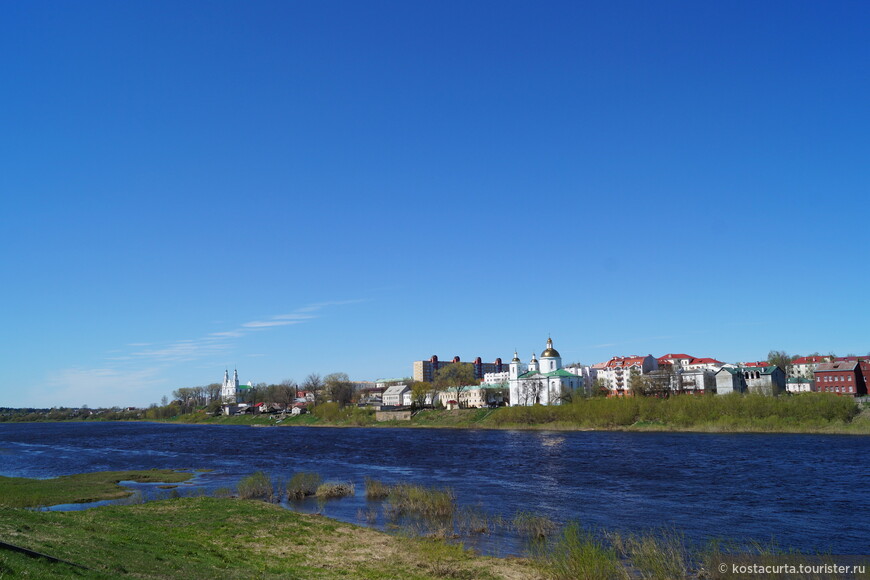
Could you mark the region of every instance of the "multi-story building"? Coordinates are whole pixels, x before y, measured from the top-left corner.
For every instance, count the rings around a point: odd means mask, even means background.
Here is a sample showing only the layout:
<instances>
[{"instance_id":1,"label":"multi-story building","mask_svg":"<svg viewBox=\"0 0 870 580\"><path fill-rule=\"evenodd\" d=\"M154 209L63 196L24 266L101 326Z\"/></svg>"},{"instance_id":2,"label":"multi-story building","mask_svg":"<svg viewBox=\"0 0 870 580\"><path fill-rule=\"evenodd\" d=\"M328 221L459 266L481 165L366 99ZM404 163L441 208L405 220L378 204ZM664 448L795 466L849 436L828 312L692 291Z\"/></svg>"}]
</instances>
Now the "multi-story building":
<instances>
[{"instance_id":1,"label":"multi-story building","mask_svg":"<svg viewBox=\"0 0 870 580\"><path fill-rule=\"evenodd\" d=\"M460 357L456 356L451 361L440 361L435 354L428 361L414 361L413 366L413 377L415 381L433 382L437 371L447 365L461 363ZM509 370L507 365L502 364L501 358L496 358L493 363L484 363L479 356L474 361L470 363L474 369L474 377L477 379L483 379L486 373L497 373Z\"/></svg>"},{"instance_id":2,"label":"multi-story building","mask_svg":"<svg viewBox=\"0 0 870 580\"><path fill-rule=\"evenodd\" d=\"M644 375L658 369L658 360L651 355L643 356L613 357L608 361L591 366L596 372L598 379L602 379L609 390L611 396L624 396L630 394L630 383L631 375L636 374Z\"/></svg>"},{"instance_id":3,"label":"multi-story building","mask_svg":"<svg viewBox=\"0 0 870 580\"><path fill-rule=\"evenodd\" d=\"M839 395L858 396L868 395L867 383L870 378L870 363L862 361L851 362L847 361L836 361L819 363L815 371L816 391L832 393Z\"/></svg>"},{"instance_id":4,"label":"multi-story building","mask_svg":"<svg viewBox=\"0 0 870 580\"><path fill-rule=\"evenodd\" d=\"M812 379L814 378L814 372L818 364L831 361L830 357L826 356L811 355L799 357L793 360L788 372L789 377Z\"/></svg>"},{"instance_id":5,"label":"multi-story building","mask_svg":"<svg viewBox=\"0 0 870 580\"><path fill-rule=\"evenodd\" d=\"M501 372L485 373L483 379L482 384L491 385L500 385L508 383L510 376L509 370Z\"/></svg>"}]
</instances>

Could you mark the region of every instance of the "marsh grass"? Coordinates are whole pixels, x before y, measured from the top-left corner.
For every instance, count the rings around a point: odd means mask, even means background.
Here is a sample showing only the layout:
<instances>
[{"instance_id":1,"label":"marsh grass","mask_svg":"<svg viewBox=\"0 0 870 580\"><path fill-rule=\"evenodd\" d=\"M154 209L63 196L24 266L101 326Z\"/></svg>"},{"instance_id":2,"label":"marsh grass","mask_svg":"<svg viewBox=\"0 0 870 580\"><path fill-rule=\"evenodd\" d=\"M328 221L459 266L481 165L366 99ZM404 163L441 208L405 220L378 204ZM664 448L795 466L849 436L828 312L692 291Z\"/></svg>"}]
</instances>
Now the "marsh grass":
<instances>
[{"instance_id":1,"label":"marsh grass","mask_svg":"<svg viewBox=\"0 0 870 580\"><path fill-rule=\"evenodd\" d=\"M287 484L287 491L289 499L303 499L309 496L313 496L322 482L321 476L314 472L296 472Z\"/></svg>"},{"instance_id":2,"label":"marsh grass","mask_svg":"<svg viewBox=\"0 0 870 580\"><path fill-rule=\"evenodd\" d=\"M449 488L437 488L405 483L399 483L392 487L388 497L389 509L397 515L413 515L425 518L437 518L446 519L452 517L456 508L454 492Z\"/></svg>"},{"instance_id":3,"label":"marsh grass","mask_svg":"<svg viewBox=\"0 0 870 580\"><path fill-rule=\"evenodd\" d=\"M334 499L343 497L352 496L355 494L355 485L351 482L327 482L318 486L315 495L318 499Z\"/></svg>"},{"instance_id":4,"label":"marsh grass","mask_svg":"<svg viewBox=\"0 0 870 580\"><path fill-rule=\"evenodd\" d=\"M384 499L389 496L391 487L379 480L367 477L364 480L366 500L377 500Z\"/></svg>"},{"instance_id":5,"label":"marsh grass","mask_svg":"<svg viewBox=\"0 0 870 580\"><path fill-rule=\"evenodd\" d=\"M220 487L215 489L214 489L212 493L212 497L217 498L229 498L235 496L233 489L229 487Z\"/></svg>"},{"instance_id":6,"label":"marsh grass","mask_svg":"<svg viewBox=\"0 0 870 580\"><path fill-rule=\"evenodd\" d=\"M668 580L684 577L691 564L691 557L687 548L684 534L672 528L663 528L642 533L623 535L616 532L603 532L604 536L614 549L625 559L629 560L643 580Z\"/></svg>"},{"instance_id":7,"label":"marsh grass","mask_svg":"<svg viewBox=\"0 0 870 580\"><path fill-rule=\"evenodd\" d=\"M274 490L271 479L268 474L262 471L257 471L241 480L237 486L239 497L243 499L258 499L266 501L272 501L274 494Z\"/></svg>"},{"instance_id":8,"label":"marsh grass","mask_svg":"<svg viewBox=\"0 0 870 580\"><path fill-rule=\"evenodd\" d=\"M468 506L457 509L454 518L454 525L459 535L477 535L488 534L493 527L492 521L480 506Z\"/></svg>"},{"instance_id":9,"label":"marsh grass","mask_svg":"<svg viewBox=\"0 0 870 580\"><path fill-rule=\"evenodd\" d=\"M546 577L558 580L574 580L580 578L587 580L628 580L630 576L622 562L616 549L591 532L582 528L577 522L571 522L550 542L537 542L533 556L541 571Z\"/></svg>"},{"instance_id":10,"label":"marsh grass","mask_svg":"<svg viewBox=\"0 0 870 580\"><path fill-rule=\"evenodd\" d=\"M557 527L556 523L551 519L546 516L536 514L526 511L521 511L516 513L511 523L511 527L519 535L528 539L539 540L547 538L556 531Z\"/></svg>"}]
</instances>

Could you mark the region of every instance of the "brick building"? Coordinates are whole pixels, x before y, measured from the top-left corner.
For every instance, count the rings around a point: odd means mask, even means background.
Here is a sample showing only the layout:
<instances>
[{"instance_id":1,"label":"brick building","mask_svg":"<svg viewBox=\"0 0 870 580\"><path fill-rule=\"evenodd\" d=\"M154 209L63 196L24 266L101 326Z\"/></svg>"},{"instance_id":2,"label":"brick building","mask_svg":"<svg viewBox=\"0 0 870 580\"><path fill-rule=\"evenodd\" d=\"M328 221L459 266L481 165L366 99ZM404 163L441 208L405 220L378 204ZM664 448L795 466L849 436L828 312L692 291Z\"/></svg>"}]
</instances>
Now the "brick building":
<instances>
[{"instance_id":1,"label":"brick building","mask_svg":"<svg viewBox=\"0 0 870 580\"><path fill-rule=\"evenodd\" d=\"M867 383L870 378L870 363L863 361L836 361L832 362L819 363L815 371L816 391L821 392L827 392L839 395L856 396L867 395Z\"/></svg>"},{"instance_id":2,"label":"brick building","mask_svg":"<svg viewBox=\"0 0 870 580\"><path fill-rule=\"evenodd\" d=\"M433 382L437 371L445 366L461 362L460 357L456 356L451 360L441 362L435 354L428 361L414 361L413 366L413 373L414 381L418 381ZM508 364L502 364L501 358L496 358L493 363L484 363L479 356L474 361L470 363L474 369L474 375L476 379L483 379L485 373L497 373L509 371Z\"/></svg>"}]
</instances>

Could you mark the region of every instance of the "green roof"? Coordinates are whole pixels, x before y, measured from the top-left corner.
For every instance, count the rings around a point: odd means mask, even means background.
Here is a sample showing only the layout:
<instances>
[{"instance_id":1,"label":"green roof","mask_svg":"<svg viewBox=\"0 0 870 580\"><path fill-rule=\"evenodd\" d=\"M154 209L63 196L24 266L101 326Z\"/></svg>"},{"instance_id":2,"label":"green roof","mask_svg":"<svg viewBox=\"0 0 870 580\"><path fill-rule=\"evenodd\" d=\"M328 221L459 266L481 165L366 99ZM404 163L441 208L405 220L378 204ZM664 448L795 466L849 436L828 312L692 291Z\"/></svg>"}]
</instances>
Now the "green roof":
<instances>
[{"instance_id":1,"label":"green roof","mask_svg":"<svg viewBox=\"0 0 870 580\"><path fill-rule=\"evenodd\" d=\"M518 377L519 379L530 378L537 376L544 377L556 376L561 377L571 377L573 378L579 376L562 369L557 370L546 373L541 373L537 371L530 371L523 374Z\"/></svg>"}]
</instances>

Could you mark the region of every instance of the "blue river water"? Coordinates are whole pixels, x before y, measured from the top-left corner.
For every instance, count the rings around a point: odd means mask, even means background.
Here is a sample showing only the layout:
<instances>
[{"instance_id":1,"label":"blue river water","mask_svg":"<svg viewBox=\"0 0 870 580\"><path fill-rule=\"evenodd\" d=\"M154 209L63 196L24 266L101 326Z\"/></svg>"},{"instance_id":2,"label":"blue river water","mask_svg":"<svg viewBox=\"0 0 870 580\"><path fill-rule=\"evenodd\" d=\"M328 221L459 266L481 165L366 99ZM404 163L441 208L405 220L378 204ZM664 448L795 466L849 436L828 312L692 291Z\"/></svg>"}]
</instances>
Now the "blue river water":
<instances>
[{"instance_id":1,"label":"blue river water","mask_svg":"<svg viewBox=\"0 0 870 580\"><path fill-rule=\"evenodd\" d=\"M521 510L544 514L559 522L578 520L586 526L630 532L670 526L683 532L688 542L703 543L712 538L767 541L774 539L781 547L838 554L867 554L870 534L870 481L867 437L776 434L726 434L510 431L496 430L299 428L92 422L86 423L0 424L0 475L43 478L88 471L163 468L209 469L179 490L211 492L220 487L234 487L242 477L261 469L278 481L287 481L297 471L317 471L326 480L355 482L356 496L320 504L301 504L301 508L362 525L361 514L373 507L363 496L363 479L368 476L388 483L409 482L453 488L460 506L477 507L491 515L509 518ZM479 547L489 553L519 553L517 539L498 532L486 538Z\"/></svg>"}]
</instances>

